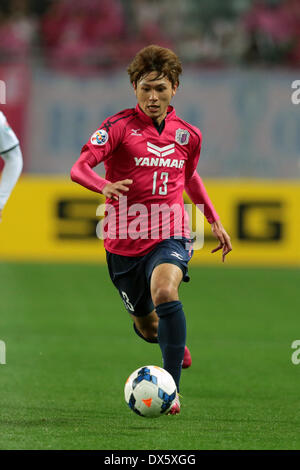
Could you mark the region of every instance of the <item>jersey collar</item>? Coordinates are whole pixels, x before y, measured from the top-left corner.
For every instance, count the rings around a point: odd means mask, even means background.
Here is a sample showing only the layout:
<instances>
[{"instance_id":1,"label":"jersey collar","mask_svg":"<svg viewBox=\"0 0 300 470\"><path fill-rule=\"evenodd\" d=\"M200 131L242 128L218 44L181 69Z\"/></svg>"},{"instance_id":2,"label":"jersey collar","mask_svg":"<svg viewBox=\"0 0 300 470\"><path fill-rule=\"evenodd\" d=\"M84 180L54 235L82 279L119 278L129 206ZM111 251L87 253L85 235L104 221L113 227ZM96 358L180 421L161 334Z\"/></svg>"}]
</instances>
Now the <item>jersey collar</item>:
<instances>
[{"instance_id":1,"label":"jersey collar","mask_svg":"<svg viewBox=\"0 0 300 470\"><path fill-rule=\"evenodd\" d=\"M152 118L148 116L143 112L139 106L139 104L137 104L135 109L138 114L139 118L143 121L154 126ZM175 110L173 106L168 106L167 113L165 120L167 121L173 119L176 115Z\"/></svg>"}]
</instances>

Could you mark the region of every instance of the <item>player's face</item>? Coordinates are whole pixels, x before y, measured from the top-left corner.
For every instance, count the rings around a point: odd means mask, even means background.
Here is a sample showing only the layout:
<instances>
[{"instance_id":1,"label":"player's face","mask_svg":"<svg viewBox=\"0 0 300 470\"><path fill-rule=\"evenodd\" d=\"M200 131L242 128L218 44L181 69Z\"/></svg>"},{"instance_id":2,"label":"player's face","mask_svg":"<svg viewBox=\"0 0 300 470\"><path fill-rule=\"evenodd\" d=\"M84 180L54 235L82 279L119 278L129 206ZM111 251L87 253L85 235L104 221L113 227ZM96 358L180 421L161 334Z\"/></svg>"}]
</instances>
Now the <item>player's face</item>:
<instances>
[{"instance_id":1,"label":"player's face","mask_svg":"<svg viewBox=\"0 0 300 470\"><path fill-rule=\"evenodd\" d=\"M175 94L177 89L177 84L173 87L171 81L166 77L157 77L157 72L151 72L140 79L140 80L134 88L138 103L140 107L146 115L154 119L160 124L166 116L168 107L172 98Z\"/></svg>"}]
</instances>

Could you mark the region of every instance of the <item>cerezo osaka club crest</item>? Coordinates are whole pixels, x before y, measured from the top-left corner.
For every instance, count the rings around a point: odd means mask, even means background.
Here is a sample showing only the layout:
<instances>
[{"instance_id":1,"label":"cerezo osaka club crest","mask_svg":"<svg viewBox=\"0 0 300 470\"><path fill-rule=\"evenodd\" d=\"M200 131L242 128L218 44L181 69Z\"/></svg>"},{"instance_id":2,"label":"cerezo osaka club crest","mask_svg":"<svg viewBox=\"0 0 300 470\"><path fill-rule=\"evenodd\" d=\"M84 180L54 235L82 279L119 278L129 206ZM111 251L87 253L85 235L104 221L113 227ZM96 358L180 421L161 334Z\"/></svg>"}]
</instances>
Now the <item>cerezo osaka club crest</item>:
<instances>
[{"instance_id":1,"label":"cerezo osaka club crest","mask_svg":"<svg viewBox=\"0 0 300 470\"><path fill-rule=\"evenodd\" d=\"M190 134L187 130L183 129L178 129L176 130L175 141L181 145L187 145L189 141L189 138Z\"/></svg>"}]
</instances>

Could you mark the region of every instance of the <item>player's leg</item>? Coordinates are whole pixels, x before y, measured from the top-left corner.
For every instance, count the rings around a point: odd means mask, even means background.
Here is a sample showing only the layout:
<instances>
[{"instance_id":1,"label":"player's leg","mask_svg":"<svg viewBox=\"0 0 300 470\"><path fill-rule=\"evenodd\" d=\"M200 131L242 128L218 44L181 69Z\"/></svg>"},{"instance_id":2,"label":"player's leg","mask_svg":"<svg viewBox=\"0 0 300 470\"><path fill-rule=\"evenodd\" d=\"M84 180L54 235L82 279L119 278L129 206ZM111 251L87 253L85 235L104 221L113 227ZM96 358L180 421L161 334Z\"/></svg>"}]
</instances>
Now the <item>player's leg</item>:
<instances>
[{"instance_id":1,"label":"player's leg","mask_svg":"<svg viewBox=\"0 0 300 470\"><path fill-rule=\"evenodd\" d=\"M130 314L134 322L134 328L136 333L143 339L148 342L153 343L158 343L157 337L158 333L158 324L159 320L155 310L144 316L137 316Z\"/></svg>"},{"instance_id":2,"label":"player's leg","mask_svg":"<svg viewBox=\"0 0 300 470\"><path fill-rule=\"evenodd\" d=\"M115 286L118 290L122 299L126 309L133 319L136 333L145 340L152 343L157 343L158 325L159 319L154 309L150 290L149 281L155 265L158 262L156 258L151 260L150 265L146 271L141 259L135 259L118 255L107 253L107 259L110 276ZM190 364L190 354L187 348L185 348L185 356L188 359L187 368Z\"/></svg>"},{"instance_id":3,"label":"player's leg","mask_svg":"<svg viewBox=\"0 0 300 470\"><path fill-rule=\"evenodd\" d=\"M152 298L159 321L158 328L158 341L162 352L164 368L172 375L175 381L178 391L185 348L186 338L186 323L185 316L182 305L179 299L178 289L183 277L183 271L179 266L169 263L162 263L155 267L152 273L150 287Z\"/></svg>"},{"instance_id":4,"label":"player's leg","mask_svg":"<svg viewBox=\"0 0 300 470\"><path fill-rule=\"evenodd\" d=\"M159 319L157 315L154 309L150 314L141 317L137 317L131 314L133 321L134 329L137 335L141 338L147 342L152 343L158 343L158 325ZM190 367L192 363L192 359L191 354L187 346L185 346L183 360L182 364L182 368L185 369Z\"/></svg>"},{"instance_id":5,"label":"player's leg","mask_svg":"<svg viewBox=\"0 0 300 470\"><path fill-rule=\"evenodd\" d=\"M157 343L158 318L152 301L149 284L146 276L143 262L143 258L139 258L127 257L107 252L107 261L109 273L114 285L118 290L127 311L133 320L134 330L144 340L151 343Z\"/></svg>"}]
</instances>

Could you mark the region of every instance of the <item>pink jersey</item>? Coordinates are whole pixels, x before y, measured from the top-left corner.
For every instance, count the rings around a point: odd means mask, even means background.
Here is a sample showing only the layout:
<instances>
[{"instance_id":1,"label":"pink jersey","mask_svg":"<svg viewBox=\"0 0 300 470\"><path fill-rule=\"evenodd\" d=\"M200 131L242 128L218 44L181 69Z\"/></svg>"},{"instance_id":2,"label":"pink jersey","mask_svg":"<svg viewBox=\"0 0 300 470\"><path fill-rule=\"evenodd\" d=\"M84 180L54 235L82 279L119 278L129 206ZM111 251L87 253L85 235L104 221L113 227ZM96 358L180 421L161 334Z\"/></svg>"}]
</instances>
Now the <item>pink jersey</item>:
<instances>
[{"instance_id":1,"label":"pink jersey","mask_svg":"<svg viewBox=\"0 0 300 470\"><path fill-rule=\"evenodd\" d=\"M219 218L215 211L196 169L200 154L202 138L200 130L184 121L177 116L173 107L169 106L163 131L159 133L151 118L146 115L137 104L136 109L127 109L105 120L101 126L84 146L80 157L71 170L71 179L96 192L101 192L107 183L129 179L134 180L127 191L118 201L106 198L106 212L104 245L107 251L126 256L141 256L147 253L163 239L175 236L189 238L188 218L184 209L183 194L184 188L195 204L204 204L204 213L210 224ZM103 161L106 173L105 179L99 176L91 169Z\"/></svg>"}]
</instances>

